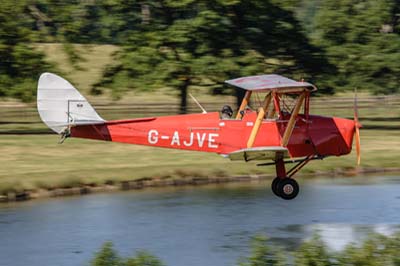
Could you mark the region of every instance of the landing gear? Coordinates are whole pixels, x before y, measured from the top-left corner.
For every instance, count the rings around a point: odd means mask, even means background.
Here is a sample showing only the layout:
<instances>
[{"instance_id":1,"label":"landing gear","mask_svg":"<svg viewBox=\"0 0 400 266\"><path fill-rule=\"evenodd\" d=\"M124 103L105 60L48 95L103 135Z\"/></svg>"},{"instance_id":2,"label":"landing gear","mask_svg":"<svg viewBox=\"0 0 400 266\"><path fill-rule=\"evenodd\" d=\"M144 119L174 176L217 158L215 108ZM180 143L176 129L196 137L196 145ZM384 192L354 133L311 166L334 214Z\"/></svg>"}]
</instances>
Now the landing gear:
<instances>
[{"instance_id":1,"label":"landing gear","mask_svg":"<svg viewBox=\"0 0 400 266\"><path fill-rule=\"evenodd\" d=\"M273 192L276 196L283 198L281 199L289 200L293 199L298 195L299 191L299 186L296 180L287 177L283 178L277 177L272 181L271 188Z\"/></svg>"},{"instance_id":2,"label":"landing gear","mask_svg":"<svg viewBox=\"0 0 400 266\"><path fill-rule=\"evenodd\" d=\"M298 164L291 168L287 173L285 167L285 163L289 163L282 160L284 159L278 159L273 163L259 164L262 165L266 165L275 164L277 176L271 183L271 188L273 192L276 196L283 198L281 199L289 200L293 199L298 195L299 191L299 186L297 182L291 177L296 173L310 161L316 159L321 159L324 157L316 156L308 156L303 159L297 160Z\"/></svg>"}]
</instances>

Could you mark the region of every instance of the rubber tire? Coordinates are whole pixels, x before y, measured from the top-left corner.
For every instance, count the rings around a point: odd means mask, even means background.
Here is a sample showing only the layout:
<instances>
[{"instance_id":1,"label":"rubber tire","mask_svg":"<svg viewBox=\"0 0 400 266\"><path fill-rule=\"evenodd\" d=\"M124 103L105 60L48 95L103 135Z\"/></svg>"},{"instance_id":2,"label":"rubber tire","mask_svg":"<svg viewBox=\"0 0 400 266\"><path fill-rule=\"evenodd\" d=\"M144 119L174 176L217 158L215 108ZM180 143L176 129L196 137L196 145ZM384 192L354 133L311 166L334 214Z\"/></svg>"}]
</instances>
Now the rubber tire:
<instances>
[{"instance_id":1,"label":"rubber tire","mask_svg":"<svg viewBox=\"0 0 400 266\"><path fill-rule=\"evenodd\" d=\"M285 178L280 181L277 186L277 191L282 199L288 200L292 200L293 199L298 195L299 191L299 186L296 180L289 178Z\"/></svg>"},{"instance_id":2,"label":"rubber tire","mask_svg":"<svg viewBox=\"0 0 400 266\"><path fill-rule=\"evenodd\" d=\"M278 190L278 185L279 183L282 179L278 177L274 178L271 184L271 189L276 196L280 197L280 193L279 195L277 188Z\"/></svg>"}]
</instances>

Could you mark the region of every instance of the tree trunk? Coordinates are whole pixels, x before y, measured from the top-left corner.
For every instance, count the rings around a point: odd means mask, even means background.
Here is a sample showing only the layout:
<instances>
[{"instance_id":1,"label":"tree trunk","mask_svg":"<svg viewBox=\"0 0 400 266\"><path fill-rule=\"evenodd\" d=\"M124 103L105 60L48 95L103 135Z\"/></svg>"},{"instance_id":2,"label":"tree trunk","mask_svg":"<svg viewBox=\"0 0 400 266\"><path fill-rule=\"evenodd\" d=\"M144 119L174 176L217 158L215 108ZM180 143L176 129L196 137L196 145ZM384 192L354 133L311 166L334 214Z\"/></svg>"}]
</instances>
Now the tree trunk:
<instances>
[{"instance_id":1,"label":"tree trunk","mask_svg":"<svg viewBox=\"0 0 400 266\"><path fill-rule=\"evenodd\" d=\"M141 7L141 12L142 24L147 25L150 23L150 17L151 15L150 10L150 6L147 4L143 4L142 2Z\"/></svg>"},{"instance_id":2,"label":"tree trunk","mask_svg":"<svg viewBox=\"0 0 400 266\"><path fill-rule=\"evenodd\" d=\"M186 114L187 112L187 94L188 88L190 84L190 78L186 78L182 83L180 87L179 86L180 94L180 114Z\"/></svg>"}]
</instances>

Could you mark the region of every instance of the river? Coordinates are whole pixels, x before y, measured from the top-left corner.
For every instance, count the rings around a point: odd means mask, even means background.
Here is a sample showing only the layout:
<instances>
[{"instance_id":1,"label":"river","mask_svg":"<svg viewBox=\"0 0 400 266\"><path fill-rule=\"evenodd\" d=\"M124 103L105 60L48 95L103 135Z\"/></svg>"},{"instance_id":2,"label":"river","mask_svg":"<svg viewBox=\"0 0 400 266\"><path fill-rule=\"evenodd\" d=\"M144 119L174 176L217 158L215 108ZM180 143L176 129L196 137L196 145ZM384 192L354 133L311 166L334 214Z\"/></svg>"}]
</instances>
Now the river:
<instances>
[{"instance_id":1,"label":"river","mask_svg":"<svg viewBox=\"0 0 400 266\"><path fill-rule=\"evenodd\" d=\"M221 266L236 265L239 258L247 255L250 237L260 234L268 235L272 242L290 250L318 232L331 250L341 250L347 243L361 241L368 233L375 232L390 234L400 229L400 176L360 176L348 178L324 178L300 180L301 190L299 197L292 201L286 201L279 199L272 194L269 181L192 187L180 187L88 195L88 196L40 200L0 205L0 265L5 266L39 266L48 265L57 266L88 265L93 255L105 241L112 241L122 256L133 255L135 251L146 250L157 256L168 266Z\"/></svg>"}]
</instances>

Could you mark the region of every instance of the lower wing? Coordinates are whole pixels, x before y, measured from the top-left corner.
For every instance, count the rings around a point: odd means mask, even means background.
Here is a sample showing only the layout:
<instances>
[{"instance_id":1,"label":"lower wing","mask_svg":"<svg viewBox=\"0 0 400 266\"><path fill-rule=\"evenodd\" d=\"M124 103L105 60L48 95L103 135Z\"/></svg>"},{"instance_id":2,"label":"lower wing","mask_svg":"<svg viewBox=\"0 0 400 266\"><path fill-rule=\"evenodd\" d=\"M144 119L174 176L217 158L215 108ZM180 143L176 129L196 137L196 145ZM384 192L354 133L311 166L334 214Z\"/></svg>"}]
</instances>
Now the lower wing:
<instances>
[{"instance_id":1,"label":"lower wing","mask_svg":"<svg viewBox=\"0 0 400 266\"><path fill-rule=\"evenodd\" d=\"M226 156L232 160L242 160L246 161L257 160L267 160L269 159L274 160L284 158L290 158L289 153L287 148L279 146L268 146L264 147L260 147L248 148L235 151L226 155Z\"/></svg>"}]
</instances>

